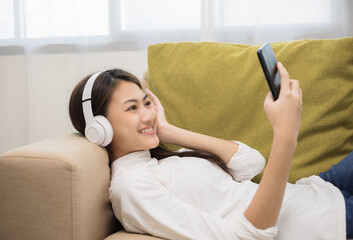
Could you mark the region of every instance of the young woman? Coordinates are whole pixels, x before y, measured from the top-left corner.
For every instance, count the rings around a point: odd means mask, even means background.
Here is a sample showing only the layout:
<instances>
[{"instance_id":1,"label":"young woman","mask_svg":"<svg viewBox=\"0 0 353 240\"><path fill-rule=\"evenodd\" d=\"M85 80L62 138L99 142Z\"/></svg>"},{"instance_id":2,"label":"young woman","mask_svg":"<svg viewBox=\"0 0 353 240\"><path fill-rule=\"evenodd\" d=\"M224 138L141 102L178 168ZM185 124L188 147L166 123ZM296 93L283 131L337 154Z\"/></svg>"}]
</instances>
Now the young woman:
<instances>
[{"instance_id":1,"label":"young woman","mask_svg":"<svg viewBox=\"0 0 353 240\"><path fill-rule=\"evenodd\" d=\"M91 141L106 147L110 157L112 174L109 192L114 212L127 231L149 234L169 239L342 239L352 235L353 154L348 155L345 159L325 173L300 180L295 184L287 183L291 163L297 143L302 107L302 93L297 80L291 80L285 68L279 62L278 66L281 76L281 92L278 100L274 101L270 92L266 98L263 106L274 131L273 146L261 182L257 184L249 181L264 168L265 160L259 152L243 143L235 141L229 141L188 131L170 124L166 120L163 107L155 95L149 91L143 92L139 80L131 74L119 69L110 70L89 76L79 82L73 91L70 100L70 116L74 127ZM171 152L158 147L160 142L170 143L195 150L193 151ZM94 124L103 125L103 139L97 137L96 129L92 130Z\"/></svg>"}]
</instances>

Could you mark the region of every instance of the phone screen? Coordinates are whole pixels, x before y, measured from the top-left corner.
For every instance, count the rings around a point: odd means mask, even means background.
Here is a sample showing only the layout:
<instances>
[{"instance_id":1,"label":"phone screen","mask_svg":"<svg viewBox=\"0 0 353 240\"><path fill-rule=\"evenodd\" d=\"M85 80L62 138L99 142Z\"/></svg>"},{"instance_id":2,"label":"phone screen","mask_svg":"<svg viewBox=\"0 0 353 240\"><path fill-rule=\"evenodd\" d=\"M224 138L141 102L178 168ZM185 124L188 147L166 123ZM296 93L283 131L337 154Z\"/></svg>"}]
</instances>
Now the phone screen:
<instances>
[{"instance_id":1,"label":"phone screen","mask_svg":"<svg viewBox=\"0 0 353 240\"><path fill-rule=\"evenodd\" d=\"M265 76L272 94L274 98L274 100L277 100L279 96L281 78L279 72L277 68L277 61L270 43L266 43L257 50L257 54L263 70Z\"/></svg>"}]
</instances>

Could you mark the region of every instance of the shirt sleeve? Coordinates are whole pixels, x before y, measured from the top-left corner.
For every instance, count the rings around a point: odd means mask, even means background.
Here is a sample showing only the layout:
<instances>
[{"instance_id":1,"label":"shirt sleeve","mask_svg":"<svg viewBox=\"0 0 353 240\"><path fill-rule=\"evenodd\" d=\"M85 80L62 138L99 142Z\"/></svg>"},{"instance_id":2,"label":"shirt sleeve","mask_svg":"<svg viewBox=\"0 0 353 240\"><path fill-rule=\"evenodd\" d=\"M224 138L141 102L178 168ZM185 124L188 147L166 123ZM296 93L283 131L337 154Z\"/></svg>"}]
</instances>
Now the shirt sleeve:
<instances>
[{"instance_id":1,"label":"shirt sleeve","mask_svg":"<svg viewBox=\"0 0 353 240\"><path fill-rule=\"evenodd\" d=\"M151 176L147 173L129 171L120 174L111 184L110 191L110 198L115 215L123 225L125 230L138 233L147 233L159 237L170 239L225 239L223 240L238 239L272 239L277 233L277 228L270 228L263 230L257 229L247 221L243 214L230 218L224 219L214 214L201 211L195 207L176 198L171 196L169 192L158 179Z\"/></svg>"},{"instance_id":2,"label":"shirt sleeve","mask_svg":"<svg viewBox=\"0 0 353 240\"><path fill-rule=\"evenodd\" d=\"M264 167L266 162L264 158L259 151L256 150L243 143L237 141L233 141L239 144L238 150L232 157L230 161L227 165L231 172L235 180L240 181L250 180L262 171Z\"/></svg>"}]
</instances>

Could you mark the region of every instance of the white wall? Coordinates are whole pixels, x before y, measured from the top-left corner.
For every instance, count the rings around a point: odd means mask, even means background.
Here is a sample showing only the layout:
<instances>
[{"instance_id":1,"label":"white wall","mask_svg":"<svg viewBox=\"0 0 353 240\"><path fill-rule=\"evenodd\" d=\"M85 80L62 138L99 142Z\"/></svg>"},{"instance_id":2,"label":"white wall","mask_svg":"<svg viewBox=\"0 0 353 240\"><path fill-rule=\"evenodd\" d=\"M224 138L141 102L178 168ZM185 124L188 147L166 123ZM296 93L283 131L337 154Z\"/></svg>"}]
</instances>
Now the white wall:
<instances>
[{"instance_id":1,"label":"white wall","mask_svg":"<svg viewBox=\"0 0 353 240\"><path fill-rule=\"evenodd\" d=\"M0 147L0 153L7 149L27 143L28 141L27 125L28 121L28 96L26 78L26 71L21 70L25 65L25 58L21 55L17 55L15 56L0 56L0 63L1 68L0 75Z\"/></svg>"},{"instance_id":2,"label":"white wall","mask_svg":"<svg viewBox=\"0 0 353 240\"><path fill-rule=\"evenodd\" d=\"M71 92L77 82L87 75L96 71L114 68L121 68L134 74L141 79L143 74L147 69L147 51L123 51L121 52L67 53L53 54L4 55L0 57L0 154L15 147L58 135L74 131L69 118L68 111L68 103Z\"/></svg>"}]
</instances>

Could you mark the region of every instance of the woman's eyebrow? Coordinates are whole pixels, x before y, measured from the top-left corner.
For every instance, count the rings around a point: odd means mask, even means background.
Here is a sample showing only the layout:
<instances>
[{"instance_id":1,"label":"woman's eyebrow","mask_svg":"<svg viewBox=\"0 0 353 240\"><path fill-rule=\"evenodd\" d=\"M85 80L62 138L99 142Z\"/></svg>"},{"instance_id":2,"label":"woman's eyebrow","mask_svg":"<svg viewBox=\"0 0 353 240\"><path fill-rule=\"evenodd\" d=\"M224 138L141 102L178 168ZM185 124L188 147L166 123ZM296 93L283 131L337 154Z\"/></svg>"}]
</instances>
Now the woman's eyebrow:
<instances>
[{"instance_id":1,"label":"woman's eyebrow","mask_svg":"<svg viewBox=\"0 0 353 240\"><path fill-rule=\"evenodd\" d=\"M123 104L130 103L130 102L134 102L135 103L139 101L136 99L128 99L130 100L126 100ZM149 96L146 94L143 99L143 101Z\"/></svg>"}]
</instances>

